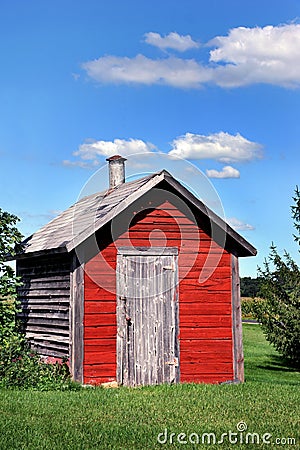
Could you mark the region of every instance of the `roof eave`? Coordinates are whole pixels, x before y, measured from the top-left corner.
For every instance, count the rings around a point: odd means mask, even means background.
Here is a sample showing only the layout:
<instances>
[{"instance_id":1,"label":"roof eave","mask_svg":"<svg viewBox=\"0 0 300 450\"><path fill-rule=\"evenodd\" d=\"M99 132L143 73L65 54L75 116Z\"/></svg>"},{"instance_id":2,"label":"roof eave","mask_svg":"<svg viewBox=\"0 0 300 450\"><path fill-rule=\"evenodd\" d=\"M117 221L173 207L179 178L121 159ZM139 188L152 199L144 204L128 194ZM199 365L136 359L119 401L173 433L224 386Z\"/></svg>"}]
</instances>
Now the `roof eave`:
<instances>
[{"instance_id":1,"label":"roof eave","mask_svg":"<svg viewBox=\"0 0 300 450\"><path fill-rule=\"evenodd\" d=\"M208 207L200 200L196 197L186 188L168 173L167 173L165 177L166 182L169 184L179 192L200 211L207 216L221 229L225 232L227 236L233 240L236 246L236 251L237 255L242 257L247 256L255 256L257 252L256 248L232 228L221 218Z\"/></svg>"},{"instance_id":2,"label":"roof eave","mask_svg":"<svg viewBox=\"0 0 300 450\"><path fill-rule=\"evenodd\" d=\"M19 260L21 259L38 257L44 255L50 255L57 254L68 253L66 246L62 246L58 247L49 249L45 249L37 251L29 252L17 253L14 257L10 257L7 261Z\"/></svg>"}]
</instances>

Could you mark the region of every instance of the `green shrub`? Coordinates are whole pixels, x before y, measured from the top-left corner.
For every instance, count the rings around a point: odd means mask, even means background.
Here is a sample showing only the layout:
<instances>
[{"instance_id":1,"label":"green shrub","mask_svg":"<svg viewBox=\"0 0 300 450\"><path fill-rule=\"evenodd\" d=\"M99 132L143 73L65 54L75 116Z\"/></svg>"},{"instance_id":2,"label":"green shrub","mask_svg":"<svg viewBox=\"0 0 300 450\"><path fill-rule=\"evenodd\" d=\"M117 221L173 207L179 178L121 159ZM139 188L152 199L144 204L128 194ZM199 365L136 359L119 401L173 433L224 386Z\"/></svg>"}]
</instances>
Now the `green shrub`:
<instances>
[{"instance_id":1,"label":"green shrub","mask_svg":"<svg viewBox=\"0 0 300 450\"><path fill-rule=\"evenodd\" d=\"M8 301L0 300L0 387L11 388L45 390L51 390L78 389L79 385L71 381L68 365L65 363L67 362L51 364L44 363L37 354L31 350L28 342L18 328L18 324L16 320L17 303L12 299Z\"/></svg>"},{"instance_id":2,"label":"green shrub","mask_svg":"<svg viewBox=\"0 0 300 450\"><path fill-rule=\"evenodd\" d=\"M242 297L241 299L242 317L245 318L252 318L253 316L253 306L254 298L248 297Z\"/></svg>"},{"instance_id":3,"label":"green shrub","mask_svg":"<svg viewBox=\"0 0 300 450\"><path fill-rule=\"evenodd\" d=\"M20 279L16 277L12 268L6 262L7 255L14 256L16 251L22 240L22 236L15 224L20 220L16 216L4 211L0 207L0 387L10 388L46 390L78 389L79 385L71 381L68 365L64 362L61 364L47 364L41 361L40 357L30 349L29 344L20 330L16 320L16 316L19 306L16 300L16 289L20 284Z\"/></svg>"}]
</instances>

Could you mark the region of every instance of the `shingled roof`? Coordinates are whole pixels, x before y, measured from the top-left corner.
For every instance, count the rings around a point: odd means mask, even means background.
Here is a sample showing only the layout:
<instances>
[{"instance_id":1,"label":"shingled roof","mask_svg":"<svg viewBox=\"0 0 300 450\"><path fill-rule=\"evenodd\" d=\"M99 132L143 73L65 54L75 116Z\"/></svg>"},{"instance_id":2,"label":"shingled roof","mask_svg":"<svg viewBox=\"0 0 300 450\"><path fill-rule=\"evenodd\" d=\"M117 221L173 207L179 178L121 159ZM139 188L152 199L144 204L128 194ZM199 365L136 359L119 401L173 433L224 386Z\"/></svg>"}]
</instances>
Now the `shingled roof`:
<instances>
[{"instance_id":1,"label":"shingled roof","mask_svg":"<svg viewBox=\"0 0 300 450\"><path fill-rule=\"evenodd\" d=\"M209 218L214 224L226 233L226 240L233 245L238 256L252 256L256 254L256 249L217 215L165 170L159 172L134 181L123 183L114 188L82 198L77 202L23 242L22 252L18 254L17 258L32 256L49 251L56 252L67 252L71 251L123 211L130 205L158 185L163 182L182 197L202 214Z\"/></svg>"}]
</instances>

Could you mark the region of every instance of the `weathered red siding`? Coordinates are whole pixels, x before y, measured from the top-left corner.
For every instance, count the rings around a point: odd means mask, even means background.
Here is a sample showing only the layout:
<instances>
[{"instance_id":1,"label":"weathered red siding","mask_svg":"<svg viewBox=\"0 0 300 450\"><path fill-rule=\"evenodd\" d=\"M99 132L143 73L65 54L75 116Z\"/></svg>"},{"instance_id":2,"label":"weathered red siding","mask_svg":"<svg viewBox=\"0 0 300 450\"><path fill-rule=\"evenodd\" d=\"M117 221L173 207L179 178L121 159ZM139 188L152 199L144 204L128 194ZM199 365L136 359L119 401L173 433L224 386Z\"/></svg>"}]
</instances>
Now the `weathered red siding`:
<instances>
[{"instance_id":1,"label":"weathered red siding","mask_svg":"<svg viewBox=\"0 0 300 450\"><path fill-rule=\"evenodd\" d=\"M133 222L128 231L120 236L115 242L111 242L97 255L85 264L84 333L84 383L98 383L116 380L116 298L115 294L116 276L116 256L118 247L131 245L136 246L177 246L179 251L179 309L180 345L180 382L220 382L233 379L232 321L231 314L231 255L216 244L191 219L167 201L157 209L151 210ZM209 249L212 259L205 271L211 274L207 280L199 284L199 275L207 259ZM216 265L215 271L210 270Z\"/></svg>"}]
</instances>

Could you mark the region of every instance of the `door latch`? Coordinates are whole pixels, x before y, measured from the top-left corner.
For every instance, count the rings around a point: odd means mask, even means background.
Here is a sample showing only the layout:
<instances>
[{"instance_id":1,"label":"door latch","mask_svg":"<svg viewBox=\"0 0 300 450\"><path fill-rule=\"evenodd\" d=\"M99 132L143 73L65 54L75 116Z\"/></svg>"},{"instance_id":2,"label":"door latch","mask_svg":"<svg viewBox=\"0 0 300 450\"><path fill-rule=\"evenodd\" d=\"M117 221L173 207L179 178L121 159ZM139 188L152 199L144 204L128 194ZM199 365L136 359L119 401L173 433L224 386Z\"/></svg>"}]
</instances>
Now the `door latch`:
<instances>
[{"instance_id":1,"label":"door latch","mask_svg":"<svg viewBox=\"0 0 300 450\"><path fill-rule=\"evenodd\" d=\"M175 267L172 265L168 266L164 266L163 268L164 270L168 270L175 271Z\"/></svg>"},{"instance_id":2,"label":"door latch","mask_svg":"<svg viewBox=\"0 0 300 450\"><path fill-rule=\"evenodd\" d=\"M176 367L178 367L178 357L174 357L173 360L169 361L164 364L168 365L172 365Z\"/></svg>"}]
</instances>

